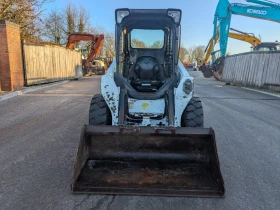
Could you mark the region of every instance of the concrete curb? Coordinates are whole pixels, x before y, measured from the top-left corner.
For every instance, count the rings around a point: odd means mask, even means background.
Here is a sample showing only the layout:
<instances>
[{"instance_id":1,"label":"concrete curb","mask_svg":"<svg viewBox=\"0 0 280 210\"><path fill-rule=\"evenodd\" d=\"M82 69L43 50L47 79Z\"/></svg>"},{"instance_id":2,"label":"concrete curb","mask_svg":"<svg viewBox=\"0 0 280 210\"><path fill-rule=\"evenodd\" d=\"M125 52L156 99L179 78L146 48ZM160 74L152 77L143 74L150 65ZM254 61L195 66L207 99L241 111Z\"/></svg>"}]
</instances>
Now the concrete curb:
<instances>
[{"instance_id":1,"label":"concrete curb","mask_svg":"<svg viewBox=\"0 0 280 210\"><path fill-rule=\"evenodd\" d=\"M50 87L59 85L64 84L70 81L71 80L67 80L67 81L58 82L50 84L44 85L33 87L28 87L22 90L18 91L17 91L10 93L0 96L0 101L2 101L12 98L16 96L25 94L31 92L42 89Z\"/></svg>"},{"instance_id":2,"label":"concrete curb","mask_svg":"<svg viewBox=\"0 0 280 210\"><path fill-rule=\"evenodd\" d=\"M261 90L258 90L250 88L245 87L241 87L241 88L252 91L264 94L276 97L280 98L280 94L276 94L265 91L260 89Z\"/></svg>"}]
</instances>

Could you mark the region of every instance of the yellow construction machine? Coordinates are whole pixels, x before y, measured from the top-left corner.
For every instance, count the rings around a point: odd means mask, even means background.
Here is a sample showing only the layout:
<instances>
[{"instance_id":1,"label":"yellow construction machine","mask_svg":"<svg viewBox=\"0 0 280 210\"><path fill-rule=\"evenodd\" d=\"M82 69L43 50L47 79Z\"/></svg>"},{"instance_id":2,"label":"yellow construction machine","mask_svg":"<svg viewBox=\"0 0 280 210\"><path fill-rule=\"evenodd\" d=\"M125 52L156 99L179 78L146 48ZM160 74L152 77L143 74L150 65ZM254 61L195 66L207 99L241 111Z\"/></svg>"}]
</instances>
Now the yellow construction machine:
<instances>
[{"instance_id":1,"label":"yellow construction machine","mask_svg":"<svg viewBox=\"0 0 280 210\"><path fill-rule=\"evenodd\" d=\"M255 36L253 33L248 33L244 32L231 28L229 29L231 30L239 33L236 33L230 32L229 35L230 38L246 42L251 44L253 48L257 47L261 42L261 40L256 37ZM219 40L219 36L218 31L215 39L211 38L204 52L205 52L204 58L202 62L203 64L207 64L211 55L214 51L214 48L216 44L217 44Z\"/></svg>"},{"instance_id":2,"label":"yellow construction machine","mask_svg":"<svg viewBox=\"0 0 280 210\"><path fill-rule=\"evenodd\" d=\"M216 45L219 41L219 36L218 29L215 38L211 38L204 52L204 59L203 59L201 64L200 64L199 68L204 74L205 78L211 77L213 76L212 69L212 68L216 68L207 64L209 60L210 56L212 56L212 63L219 68L223 68L222 64L223 64L222 60L217 60L216 57L216 53L219 51L214 51L215 44ZM233 31L238 33L229 32L228 36L233 39L234 39L246 42L251 44L253 49L255 49L260 45L261 41L261 40L256 37L253 33L248 33L244 32L231 28L229 29Z\"/></svg>"}]
</instances>

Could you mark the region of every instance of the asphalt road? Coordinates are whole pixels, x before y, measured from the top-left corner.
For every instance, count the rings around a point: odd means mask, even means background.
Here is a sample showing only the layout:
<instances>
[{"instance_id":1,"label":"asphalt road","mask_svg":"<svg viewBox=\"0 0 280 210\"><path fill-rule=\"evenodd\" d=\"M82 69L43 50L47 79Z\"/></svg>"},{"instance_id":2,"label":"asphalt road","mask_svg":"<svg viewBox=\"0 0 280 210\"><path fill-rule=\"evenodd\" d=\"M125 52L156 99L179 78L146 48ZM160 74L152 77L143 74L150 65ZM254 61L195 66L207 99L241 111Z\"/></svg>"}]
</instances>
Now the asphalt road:
<instances>
[{"instance_id":1,"label":"asphalt road","mask_svg":"<svg viewBox=\"0 0 280 210\"><path fill-rule=\"evenodd\" d=\"M196 95L200 96L204 107L205 127L213 127L216 133L216 138L222 172L226 187L226 198L188 198L176 197L136 196L72 195L70 191L71 176L74 158L78 145L82 125L87 123L89 105L92 95L100 92L100 81L98 76L87 78L40 90L19 96L0 102L0 209L56 209L60 210L67 209L166 209L234 209L280 209L280 98L259 93L237 87L228 86L213 79L204 79L198 71L192 73L196 78Z\"/></svg>"}]
</instances>

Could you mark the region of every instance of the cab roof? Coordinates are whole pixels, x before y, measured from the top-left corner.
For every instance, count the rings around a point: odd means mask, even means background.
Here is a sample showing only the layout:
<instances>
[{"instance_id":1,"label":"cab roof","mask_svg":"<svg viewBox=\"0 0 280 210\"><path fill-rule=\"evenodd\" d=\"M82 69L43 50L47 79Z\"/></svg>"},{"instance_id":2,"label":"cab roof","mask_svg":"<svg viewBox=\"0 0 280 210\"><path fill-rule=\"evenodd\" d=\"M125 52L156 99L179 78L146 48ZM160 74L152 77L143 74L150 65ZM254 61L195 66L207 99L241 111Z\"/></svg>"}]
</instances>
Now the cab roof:
<instances>
[{"instance_id":1,"label":"cab roof","mask_svg":"<svg viewBox=\"0 0 280 210\"><path fill-rule=\"evenodd\" d=\"M156 18L169 18L174 21L174 22L176 25L180 25L182 13L183 12L179 9L133 9L124 8L120 9L116 9L115 13L116 19L116 24L121 24L123 20L128 19L126 18L133 19L140 19L144 17L150 17L151 19Z\"/></svg>"}]
</instances>

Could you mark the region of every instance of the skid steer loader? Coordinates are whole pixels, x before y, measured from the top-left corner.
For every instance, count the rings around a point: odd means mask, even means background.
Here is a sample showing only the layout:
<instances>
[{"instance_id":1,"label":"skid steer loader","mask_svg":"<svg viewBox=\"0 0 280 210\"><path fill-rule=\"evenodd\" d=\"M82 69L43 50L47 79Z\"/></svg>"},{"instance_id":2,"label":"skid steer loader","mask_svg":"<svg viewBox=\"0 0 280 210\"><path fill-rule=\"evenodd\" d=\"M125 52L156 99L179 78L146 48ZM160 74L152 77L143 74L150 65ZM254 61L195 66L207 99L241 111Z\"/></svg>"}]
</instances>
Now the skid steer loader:
<instances>
[{"instance_id":1,"label":"skid steer loader","mask_svg":"<svg viewBox=\"0 0 280 210\"><path fill-rule=\"evenodd\" d=\"M165 195L172 196L191 196L216 197L223 196L225 191L217 154L214 131L210 128L203 128L203 111L200 99L194 96L194 81L178 59L180 44L180 32L181 10L177 9L158 10L126 9L117 9L115 13L116 17L116 58L105 75L101 77L101 94L93 97L90 105L89 118L89 124L83 128L74 167L72 190L75 193L115 194Z\"/></svg>"}]
</instances>

